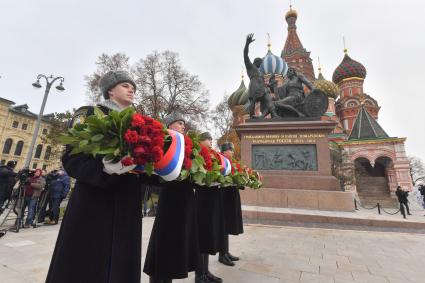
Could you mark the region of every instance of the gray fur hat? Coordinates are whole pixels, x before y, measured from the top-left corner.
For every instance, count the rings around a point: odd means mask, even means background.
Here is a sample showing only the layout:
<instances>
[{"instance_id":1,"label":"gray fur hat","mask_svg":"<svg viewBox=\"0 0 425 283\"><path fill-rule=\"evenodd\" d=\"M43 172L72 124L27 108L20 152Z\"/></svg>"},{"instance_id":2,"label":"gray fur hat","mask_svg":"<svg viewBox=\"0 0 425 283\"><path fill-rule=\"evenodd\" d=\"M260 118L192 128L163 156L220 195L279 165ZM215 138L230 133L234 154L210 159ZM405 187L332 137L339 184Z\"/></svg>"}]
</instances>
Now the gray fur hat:
<instances>
[{"instance_id":1,"label":"gray fur hat","mask_svg":"<svg viewBox=\"0 0 425 283\"><path fill-rule=\"evenodd\" d=\"M223 152L227 151L228 150L233 150L234 152L234 146L232 142L227 142L223 143L220 147L220 151Z\"/></svg>"},{"instance_id":2,"label":"gray fur hat","mask_svg":"<svg viewBox=\"0 0 425 283\"><path fill-rule=\"evenodd\" d=\"M164 118L163 118L162 122L164 123L167 128L173 123L179 121L183 121L186 125L186 121L182 115L178 112L172 112Z\"/></svg>"},{"instance_id":3,"label":"gray fur hat","mask_svg":"<svg viewBox=\"0 0 425 283\"><path fill-rule=\"evenodd\" d=\"M134 81L131 77L128 72L124 71L109 71L100 78L99 85L100 90L104 98L105 99L109 99L109 96L108 91L110 90L117 85L124 82L127 82L133 85L135 91L136 89L136 85Z\"/></svg>"},{"instance_id":4,"label":"gray fur hat","mask_svg":"<svg viewBox=\"0 0 425 283\"><path fill-rule=\"evenodd\" d=\"M201 142L202 141L209 139L212 140L212 134L211 136L210 132L203 132L205 133L201 133L199 137Z\"/></svg>"}]
</instances>

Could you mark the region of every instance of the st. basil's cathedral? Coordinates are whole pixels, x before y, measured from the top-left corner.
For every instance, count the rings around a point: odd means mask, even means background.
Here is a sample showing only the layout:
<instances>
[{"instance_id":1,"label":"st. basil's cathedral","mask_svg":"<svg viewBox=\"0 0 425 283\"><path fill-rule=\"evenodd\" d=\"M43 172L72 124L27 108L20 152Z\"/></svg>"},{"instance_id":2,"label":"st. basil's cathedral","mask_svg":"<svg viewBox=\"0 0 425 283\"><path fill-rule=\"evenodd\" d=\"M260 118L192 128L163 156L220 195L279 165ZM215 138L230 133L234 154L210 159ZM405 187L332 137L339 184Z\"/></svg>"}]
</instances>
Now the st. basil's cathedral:
<instances>
[{"instance_id":1,"label":"st. basil's cathedral","mask_svg":"<svg viewBox=\"0 0 425 283\"><path fill-rule=\"evenodd\" d=\"M363 64L351 58L346 49L341 62L334 71L331 81L325 79L319 66L319 72L316 78L310 54L303 46L297 32L296 22L299 14L291 7L285 15L285 19L288 25L288 33L285 44L280 56L273 54L269 43L267 52L263 59L260 71L264 76L266 83L273 74L278 82L278 86L282 86L285 80L285 75L288 68L293 67L313 83L314 87L321 90L328 96L329 104L327 111L320 119L336 121L336 127L329 136L329 144L335 160L341 159L340 172L336 174L341 183L341 189L355 192L363 205L373 205L379 202L382 206L392 207L396 205L395 196L395 191L398 185L407 190L412 191L409 162L405 150L405 138L393 137L387 134L378 122L380 107L376 99L364 92L363 85L367 72ZM228 100L228 105L232 109L235 125L242 123L250 116L244 111L244 105L248 100L248 90L242 78L239 88L231 94Z\"/></svg>"}]
</instances>

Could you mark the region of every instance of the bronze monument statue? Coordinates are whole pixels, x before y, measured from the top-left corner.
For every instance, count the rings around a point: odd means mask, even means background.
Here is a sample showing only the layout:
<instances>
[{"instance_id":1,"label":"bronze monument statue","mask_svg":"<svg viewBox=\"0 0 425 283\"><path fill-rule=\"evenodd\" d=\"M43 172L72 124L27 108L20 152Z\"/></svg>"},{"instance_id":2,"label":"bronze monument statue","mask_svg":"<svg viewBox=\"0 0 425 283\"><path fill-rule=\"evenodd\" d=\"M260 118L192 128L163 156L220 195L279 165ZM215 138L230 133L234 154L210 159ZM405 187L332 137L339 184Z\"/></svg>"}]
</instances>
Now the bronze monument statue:
<instances>
[{"instance_id":1,"label":"bronze monument statue","mask_svg":"<svg viewBox=\"0 0 425 283\"><path fill-rule=\"evenodd\" d=\"M262 58L255 58L252 64L248 55L249 51L249 44L256 40L252 37L254 36L252 33L247 36L245 45L244 50L244 61L247 73L250 79L249 88L249 99L247 105L246 104L247 111L250 115L251 118L263 118L269 114L273 118L277 116L273 102L271 97L269 91L264 82L264 77L260 74L259 68L262 63ZM260 117L255 116L255 103L260 101L260 105L262 114Z\"/></svg>"},{"instance_id":2,"label":"bronze monument statue","mask_svg":"<svg viewBox=\"0 0 425 283\"><path fill-rule=\"evenodd\" d=\"M278 87L274 73L270 78L268 84L264 83L264 78L259 71L262 62L262 58L256 58L252 64L248 56L249 48L249 44L255 41L252 33L247 36L244 52L244 60L247 72L250 79L249 88L249 100L245 105L245 109L249 114L251 118L263 118L270 114L271 118L280 117L312 117L317 118L323 115L326 111L328 107L328 97L321 91L314 88L312 83L302 74L293 68L289 68L286 76L287 80L282 87ZM256 102L260 102L261 116L255 116L255 106ZM304 91L304 86L311 91L306 95ZM271 98L273 92L275 99Z\"/></svg>"}]
</instances>

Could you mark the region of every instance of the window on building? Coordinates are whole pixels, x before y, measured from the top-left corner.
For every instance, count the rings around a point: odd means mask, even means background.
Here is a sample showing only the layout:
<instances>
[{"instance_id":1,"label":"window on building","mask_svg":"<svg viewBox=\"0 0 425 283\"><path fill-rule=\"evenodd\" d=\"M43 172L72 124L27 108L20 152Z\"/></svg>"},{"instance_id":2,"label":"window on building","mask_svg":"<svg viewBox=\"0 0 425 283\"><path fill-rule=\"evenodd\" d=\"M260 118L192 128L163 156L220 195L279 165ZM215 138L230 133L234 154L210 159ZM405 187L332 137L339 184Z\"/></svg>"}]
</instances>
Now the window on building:
<instances>
[{"instance_id":1,"label":"window on building","mask_svg":"<svg viewBox=\"0 0 425 283\"><path fill-rule=\"evenodd\" d=\"M47 165L43 165L42 168L43 170L47 170Z\"/></svg>"},{"instance_id":2,"label":"window on building","mask_svg":"<svg viewBox=\"0 0 425 283\"><path fill-rule=\"evenodd\" d=\"M35 153L34 158L40 158L43 146L40 144L38 145L37 145Z\"/></svg>"},{"instance_id":3,"label":"window on building","mask_svg":"<svg viewBox=\"0 0 425 283\"><path fill-rule=\"evenodd\" d=\"M36 169L37 167L37 163L33 163L32 169Z\"/></svg>"},{"instance_id":4,"label":"window on building","mask_svg":"<svg viewBox=\"0 0 425 283\"><path fill-rule=\"evenodd\" d=\"M12 126L14 128L18 128L19 122L17 121L13 121Z\"/></svg>"},{"instance_id":5,"label":"window on building","mask_svg":"<svg viewBox=\"0 0 425 283\"><path fill-rule=\"evenodd\" d=\"M0 165L5 165L6 163L6 159L5 161L4 159L0 161Z\"/></svg>"},{"instance_id":6,"label":"window on building","mask_svg":"<svg viewBox=\"0 0 425 283\"><path fill-rule=\"evenodd\" d=\"M49 160L50 159L51 151L51 146L47 146L46 149L44 158L45 160Z\"/></svg>"},{"instance_id":7,"label":"window on building","mask_svg":"<svg viewBox=\"0 0 425 283\"><path fill-rule=\"evenodd\" d=\"M22 130L27 130L28 124L24 123L22 125Z\"/></svg>"},{"instance_id":8,"label":"window on building","mask_svg":"<svg viewBox=\"0 0 425 283\"><path fill-rule=\"evenodd\" d=\"M5 154L9 154L12 146L13 140L9 138L7 139L6 140L3 148L3 152L1 153Z\"/></svg>"},{"instance_id":9,"label":"window on building","mask_svg":"<svg viewBox=\"0 0 425 283\"><path fill-rule=\"evenodd\" d=\"M47 135L48 131L47 129L43 129L42 132L42 134Z\"/></svg>"},{"instance_id":10,"label":"window on building","mask_svg":"<svg viewBox=\"0 0 425 283\"><path fill-rule=\"evenodd\" d=\"M14 155L19 156L21 155L24 143L23 141L19 141L16 146Z\"/></svg>"}]
</instances>

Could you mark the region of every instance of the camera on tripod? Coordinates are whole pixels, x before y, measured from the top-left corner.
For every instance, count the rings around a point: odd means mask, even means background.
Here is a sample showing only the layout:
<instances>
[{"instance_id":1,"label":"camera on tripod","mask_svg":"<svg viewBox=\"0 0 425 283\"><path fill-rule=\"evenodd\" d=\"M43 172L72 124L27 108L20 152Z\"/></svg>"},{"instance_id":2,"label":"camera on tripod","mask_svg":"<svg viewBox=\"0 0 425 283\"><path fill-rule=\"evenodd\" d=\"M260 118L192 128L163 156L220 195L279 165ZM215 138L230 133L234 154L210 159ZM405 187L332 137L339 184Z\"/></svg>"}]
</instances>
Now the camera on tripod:
<instances>
[{"instance_id":1,"label":"camera on tripod","mask_svg":"<svg viewBox=\"0 0 425 283\"><path fill-rule=\"evenodd\" d=\"M32 177L34 175L34 171L31 170L27 168L21 169L18 173L17 177L20 183L23 184L28 180L28 178Z\"/></svg>"}]
</instances>

